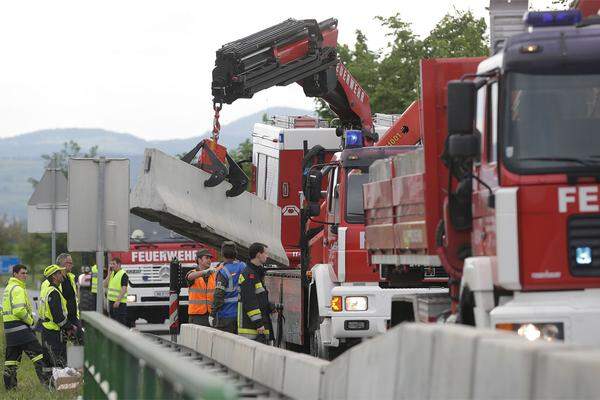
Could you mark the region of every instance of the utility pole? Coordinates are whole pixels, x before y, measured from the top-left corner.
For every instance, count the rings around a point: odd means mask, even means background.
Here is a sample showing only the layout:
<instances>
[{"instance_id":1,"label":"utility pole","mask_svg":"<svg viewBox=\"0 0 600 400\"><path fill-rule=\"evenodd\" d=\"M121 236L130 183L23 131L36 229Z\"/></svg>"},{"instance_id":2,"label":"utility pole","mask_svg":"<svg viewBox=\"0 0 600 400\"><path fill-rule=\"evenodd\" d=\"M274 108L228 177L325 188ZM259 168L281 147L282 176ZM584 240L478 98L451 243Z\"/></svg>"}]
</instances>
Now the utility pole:
<instances>
[{"instance_id":1,"label":"utility pole","mask_svg":"<svg viewBox=\"0 0 600 400\"><path fill-rule=\"evenodd\" d=\"M104 280L104 271L105 267L104 262L105 261L104 256L105 246L104 242L105 212L105 179L106 157L100 157L97 159L98 165L98 196L97 219L97 238L96 261L98 269L97 299L96 310L99 313L103 314L104 292L104 288L103 284Z\"/></svg>"}]
</instances>

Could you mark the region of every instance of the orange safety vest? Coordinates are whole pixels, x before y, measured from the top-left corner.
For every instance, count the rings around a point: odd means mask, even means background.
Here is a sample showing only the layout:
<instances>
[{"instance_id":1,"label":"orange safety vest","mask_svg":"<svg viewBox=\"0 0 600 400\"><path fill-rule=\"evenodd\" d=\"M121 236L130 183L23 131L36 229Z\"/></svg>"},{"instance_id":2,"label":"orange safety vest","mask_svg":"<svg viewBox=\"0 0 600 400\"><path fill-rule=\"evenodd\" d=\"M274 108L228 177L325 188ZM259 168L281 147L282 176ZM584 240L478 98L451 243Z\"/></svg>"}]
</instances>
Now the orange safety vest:
<instances>
[{"instance_id":1,"label":"orange safety vest","mask_svg":"<svg viewBox=\"0 0 600 400\"><path fill-rule=\"evenodd\" d=\"M188 313L189 315L196 314L206 314L210 312L214 296L214 291L216 283L216 273L211 273L208 277L207 283L203 277L197 278L189 288L189 298Z\"/></svg>"}]
</instances>

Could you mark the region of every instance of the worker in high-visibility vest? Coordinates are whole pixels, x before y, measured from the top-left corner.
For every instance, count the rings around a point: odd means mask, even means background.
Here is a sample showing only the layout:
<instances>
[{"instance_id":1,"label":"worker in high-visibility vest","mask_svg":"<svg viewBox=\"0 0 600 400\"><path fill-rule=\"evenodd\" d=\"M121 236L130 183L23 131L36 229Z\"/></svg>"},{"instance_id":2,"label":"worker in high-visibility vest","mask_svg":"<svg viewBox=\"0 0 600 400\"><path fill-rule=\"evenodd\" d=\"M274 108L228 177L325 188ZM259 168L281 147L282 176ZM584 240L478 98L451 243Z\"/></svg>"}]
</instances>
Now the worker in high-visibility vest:
<instances>
[{"instance_id":1,"label":"worker in high-visibility vest","mask_svg":"<svg viewBox=\"0 0 600 400\"><path fill-rule=\"evenodd\" d=\"M63 368L66 366L67 357L66 350L66 338L75 336L77 332L77 325L68 319L68 314L67 301L63 295L60 288L65 278L64 273L65 269L58 265L50 265L44 269L44 275L48 283L44 285L40 292L40 307L39 312L42 323L42 343L50 357L52 366Z\"/></svg>"},{"instance_id":2,"label":"worker in high-visibility vest","mask_svg":"<svg viewBox=\"0 0 600 400\"><path fill-rule=\"evenodd\" d=\"M245 263L237 260L237 248L235 242L227 241L221 245L221 254L224 261L220 264L221 268L216 274L216 279L214 297L210 313L210 317L211 326L223 331L237 334L237 305L239 294L239 277L242 271L246 267Z\"/></svg>"},{"instance_id":3,"label":"worker in high-visibility vest","mask_svg":"<svg viewBox=\"0 0 600 400\"><path fill-rule=\"evenodd\" d=\"M71 255L67 253L63 253L56 257L56 264L64 269L65 280L61 284L60 290L67 302L68 318L69 322L74 325L81 326L80 321L79 306L77 288L75 281L75 275L72 273L73 263Z\"/></svg>"},{"instance_id":4,"label":"worker in high-visibility vest","mask_svg":"<svg viewBox=\"0 0 600 400\"><path fill-rule=\"evenodd\" d=\"M119 257L113 257L109 264L109 273L104 282L104 287L107 288L107 298L109 302L109 314L111 318L128 327L127 308L127 298L128 276L121 266L121 261Z\"/></svg>"},{"instance_id":5,"label":"worker in high-visibility vest","mask_svg":"<svg viewBox=\"0 0 600 400\"><path fill-rule=\"evenodd\" d=\"M204 248L197 251L196 258L197 268L189 272L185 277L190 283L188 290L189 295L188 306L188 318L190 323L205 326L210 326L209 321L209 317L214 296L215 283L216 283L215 269L211 268L212 255L209 250Z\"/></svg>"},{"instance_id":6,"label":"worker in high-visibility vest","mask_svg":"<svg viewBox=\"0 0 600 400\"><path fill-rule=\"evenodd\" d=\"M34 323L31 303L29 299L25 285L27 274L27 266L19 264L12 267L12 275L4 291L2 306L2 315L6 347L5 351L4 372L4 383L7 390L17 388L17 371L24 351L34 364L38 378L43 385L48 385L51 375L51 370L47 366L47 361L44 357L43 349L38 341L32 328Z\"/></svg>"},{"instance_id":7,"label":"worker in high-visibility vest","mask_svg":"<svg viewBox=\"0 0 600 400\"><path fill-rule=\"evenodd\" d=\"M96 264L94 264L91 268L91 281L90 290L92 294L94 309L97 301L98 281L98 268Z\"/></svg>"},{"instance_id":8,"label":"worker in high-visibility vest","mask_svg":"<svg viewBox=\"0 0 600 400\"><path fill-rule=\"evenodd\" d=\"M268 292L264 285L265 270L263 266L268 258L267 246L261 243L253 243L249 248L249 253L250 261L239 276L240 296L238 304L238 334L245 337L264 343L267 343L273 339L272 332L272 326L270 315L275 309L274 305L269 302Z\"/></svg>"}]
</instances>

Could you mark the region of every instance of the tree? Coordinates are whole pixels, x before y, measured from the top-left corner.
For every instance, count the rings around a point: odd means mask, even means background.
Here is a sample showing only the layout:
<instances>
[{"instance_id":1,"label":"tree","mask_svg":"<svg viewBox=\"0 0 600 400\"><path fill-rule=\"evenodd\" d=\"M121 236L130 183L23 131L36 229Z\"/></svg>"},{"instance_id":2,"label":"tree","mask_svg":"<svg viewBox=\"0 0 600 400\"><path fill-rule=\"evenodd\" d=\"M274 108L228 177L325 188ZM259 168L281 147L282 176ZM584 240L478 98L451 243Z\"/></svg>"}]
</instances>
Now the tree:
<instances>
[{"instance_id":1,"label":"tree","mask_svg":"<svg viewBox=\"0 0 600 400\"><path fill-rule=\"evenodd\" d=\"M250 180L252 177L252 168L251 164L252 158L253 145L250 139L246 139L244 142L240 143L236 149L231 152L231 156L237 163L241 163L241 167L249 178Z\"/></svg>"},{"instance_id":2,"label":"tree","mask_svg":"<svg viewBox=\"0 0 600 400\"><path fill-rule=\"evenodd\" d=\"M63 147L60 151L42 155L42 159L46 160L46 166L52 159L56 159L59 168L66 177L68 174L68 162L69 158L79 157L88 158L96 157L98 153L98 146L96 145L91 147L88 152L82 153L81 150L81 146L73 140L68 141L70 142L64 142ZM38 180L30 177L28 181L35 188L39 182Z\"/></svg>"},{"instance_id":3,"label":"tree","mask_svg":"<svg viewBox=\"0 0 600 400\"><path fill-rule=\"evenodd\" d=\"M425 39L421 39L413 32L411 24L403 20L399 14L388 17L377 16L376 18L386 32L388 42L383 50L374 51L369 48L366 36L360 31L356 31L356 39L353 48L346 45L338 46L338 57L370 96L373 113L401 113L419 96L419 76L420 60L424 58L441 57L463 57L482 56L488 54L487 28L484 18L477 19L470 11L453 10L444 16ZM320 117L331 120L334 116L322 99L317 99L317 112Z\"/></svg>"}]
</instances>

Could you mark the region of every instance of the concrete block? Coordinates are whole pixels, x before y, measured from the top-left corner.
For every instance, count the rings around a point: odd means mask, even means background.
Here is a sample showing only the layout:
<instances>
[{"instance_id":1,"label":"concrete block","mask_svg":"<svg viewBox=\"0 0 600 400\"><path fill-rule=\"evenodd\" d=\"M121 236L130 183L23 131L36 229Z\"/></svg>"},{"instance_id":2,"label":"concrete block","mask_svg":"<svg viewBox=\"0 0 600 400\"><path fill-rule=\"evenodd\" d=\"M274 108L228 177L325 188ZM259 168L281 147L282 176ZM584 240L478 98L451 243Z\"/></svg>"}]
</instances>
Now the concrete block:
<instances>
[{"instance_id":1,"label":"concrete block","mask_svg":"<svg viewBox=\"0 0 600 400\"><path fill-rule=\"evenodd\" d=\"M245 338L237 337L235 343L235 356L233 362L232 369L238 373L252 379L253 373L255 351L257 347L261 346L261 344Z\"/></svg>"},{"instance_id":2,"label":"concrete block","mask_svg":"<svg viewBox=\"0 0 600 400\"><path fill-rule=\"evenodd\" d=\"M589 349L585 350L567 350L565 345L565 350L560 349L561 346L555 346L559 348L552 351L539 352L536 358L533 378L534 384L532 399L598 399L600 395L600 350Z\"/></svg>"},{"instance_id":3,"label":"concrete block","mask_svg":"<svg viewBox=\"0 0 600 400\"><path fill-rule=\"evenodd\" d=\"M395 399L425 399L429 397L429 391L431 383L431 376L434 336L437 331L441 329L439 325L429 324L415 324L404 324L400 325L402 341L402 347L396 371L396 376Z\"/></svg>"},{"instance_id":4,"label":"concrete block","mask_svg":"<svg viewBox=\"0 0 600 400\"><path fill-rule=\"evenodd\" d=\"M217 330L208 327L196 326L197 332L197 336L195 346L195 350L204 355L208 357L212 357L213 338Z\"/></svg>"},{"instance_id":5,"label":"concrete block","mask_svg":"<svg viewBox=\"0 0 600 400\"><path fill-rule=\"evenodd\" d=\"M348 392L348 367L350 360L351 352L355 351L357 348L352 348L336 358L325 368L325 371L321 385L320 393L320 398L324 400L333 400L346 399Z\"/></svg>"},{"instance_id":6,"label":"concrete block","mask_svg":"<svg viewBox=\"0 0 600 400\"><path fill-rule=\"evenodd\" d=\"M196 332L192 324L182 324L180 328L180 333L178 338L178 342L182 345L190 348L194 348L195 340L192 339L195 338Z\"/></svg>"},{"instance_id":7,"label":"concrete block","mask_svg":"<svg viewBox=\"0 0 600 400\"><path fill-rule=\"evenodd\" d=\"M283 380L285 368L286 351L281 349L264 345L258 344L254 352L254 361L252 379L271 389L279 391L283 391Z\"/></svg>"},{"instance_id":8,"label":"concrete block","mask_svg":"<svg viewBox=\"0 0 600 400\"><path fill-rule=\"evenodd\" d=\"M435 399L449 398L454 399L465 399L471 397L472 381L472 375L479 336L494 335L493 331L484 331L469 327L457 325L446 325L435 332L434 337L432 360L430 398Z\"/></svg>"},{"instance_id":9,"label":"concrete block","mask_svg":"<svg viewBox=\"0 0 600 400\"><path fill-rule=\"evenodd\" d=\"M286 356L283 387L283 393L286 395L296 399L318 400L323 379L326 367L331 363L327 361L319 359L303 354L291 353L290 351Z\"/></svg>"},{"instance_id":10,"label":"concrete block","mask_svg":"<svg viewBox=\"0 0 600 400\"><path fill-rule=\"evenodd\" d=\"M223 365L229 368L233 369L234 364L236 355L235 352L235 348L236 336L223 332L214 332L212 339L212 349L211 358Z\"/></svg>"},{"instance_id":11,"label":"concrete block","mask_svg":"<svg viewBox=\"0 0 600 400\"><path fill-rule=\"evenodd\" d=\"M394 388L401 349L402 331L399 326L384 334L368 340L353 348L350 354L348 369L348 386L347 399L390 399L394 397Z\"/></svg>"},{"instance_id":12,"label":"concrete block","mask_svg":"<svg viewBox=\"0 0 600 400\"><path fill-rule=\"evenodd\" d=\"M477 399L529 399L531 393L536 353L548 348L549 343L531 343L522 338L512 334L507 333L494 335L493 337L483 337L479 339L473 369L473 381L472 398Z\"/></svg>"}]
</instances>

